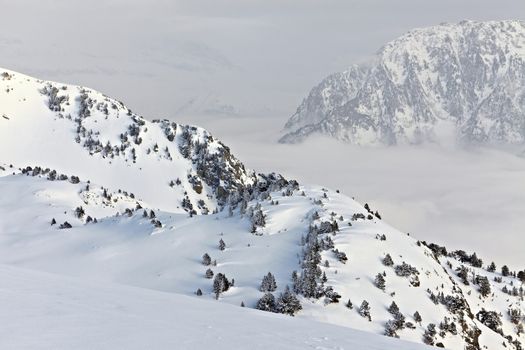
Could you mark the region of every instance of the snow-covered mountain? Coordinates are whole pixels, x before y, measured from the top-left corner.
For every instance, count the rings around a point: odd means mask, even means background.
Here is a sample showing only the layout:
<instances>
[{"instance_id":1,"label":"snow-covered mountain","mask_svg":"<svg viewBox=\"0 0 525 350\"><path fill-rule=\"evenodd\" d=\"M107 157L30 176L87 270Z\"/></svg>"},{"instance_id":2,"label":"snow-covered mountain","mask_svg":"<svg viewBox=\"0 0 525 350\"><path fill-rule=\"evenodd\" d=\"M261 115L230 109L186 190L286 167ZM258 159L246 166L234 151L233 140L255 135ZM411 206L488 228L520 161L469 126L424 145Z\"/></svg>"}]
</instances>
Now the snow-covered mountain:
<instances>
[{"instance_id":1,"label":"snow-covered mountain","mask_svg":"<svg viewBox=\"0 0 525 350\"><path fill-rule=\"evenodd\" d=\"M279 141L287 143L299 142L312 134L324 134L353 144L381 144L418 143L424 141L448 142L455 141L481 143L523 143L525 139L525 23L521 21L496 21L484 22L464 21L457 24L448 24L413 30L387 44L366 64L352 66L345 72L333 74L314 87L285 125L285 134Z\"/></svg>"},{"instance_id":2,"label":"snow-covered mountain","mask_svg":"<svg viewBox=\"0 0 525 350\"><path fill-rule=\"evenodd\" d=\"M457 349L519 349L525 340L522 327L525 310L523 285L525 272L515 273L489 267L475 255L420 242L386 224L377 210L361 204L338 191L301 184L276 174L258 174L245 168L227 147L203 129L162 121L149 121L135 114L119 102L89 89L38 80L18 73L0 70L0 264L74 277L98 285L115 283L189 296L199 299L293 315L297 318L323 322L412 341ZM392 347L406 348L405 344L392 342Z\"/></svg>"}]
</instances>

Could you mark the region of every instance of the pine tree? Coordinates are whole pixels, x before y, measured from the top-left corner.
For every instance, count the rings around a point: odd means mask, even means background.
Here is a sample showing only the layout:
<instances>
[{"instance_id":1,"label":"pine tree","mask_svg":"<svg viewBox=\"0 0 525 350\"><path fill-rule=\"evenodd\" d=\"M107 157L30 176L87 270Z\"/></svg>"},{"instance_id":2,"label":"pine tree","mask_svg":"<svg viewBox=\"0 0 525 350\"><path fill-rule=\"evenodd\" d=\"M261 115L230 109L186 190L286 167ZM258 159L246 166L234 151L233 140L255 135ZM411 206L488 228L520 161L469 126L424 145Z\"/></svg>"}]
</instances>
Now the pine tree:
<instances>
[{"instance_id":1,"label":"pine tree","mask_svg":"<svg viewBox=\"0 0 525 350\"><path fill-rule=\"evenodd\" d=\"M77 218L81 219L85 214L85 212L82 206L80 206L75 209L75 214Z\"/></svg>"},{"instance_id":2,"label":"pine tree","mask_svg":"<svg viewBox=\"0 0 525 350\"><path fill-rule=\"evenodd\" d=\"M500 333L502 324L501 320L497 312L493 311L486 311L483 307L482 310L476 314L476 318L482 323L489 328L495 332Z\"/></svg>"},{"instance_id":3,"label":"pine tree","mask_svg":"<svg viewBox=\"0 0 525 350\"><path fill-rule=\"evenodd\" d=\"M480 294L484 297L488 296L491 293L490 282L489 282L487 277L483 276L478 276L477 275L476 280L480 287L479 290Z\"/></svg>"},{"instance_id":4,"label":"pine tree","mask_svg":"<svg viewBox=\"0 0 525 350\"><path fill-rule=\"evenodd\" d=\"M208 268L205 273L205 277L208 279L209 279L213 278L214 274L212 270L209 268Z\"/></svg>"},{"instance_id":5,"label":"pine tree","mask_svg":"<svg viewBox=\"0 0 525 350\"><path fill-rule=\"evenodd\" d=\"M295 293L300 293L302 289L301 287L301 283L300 279L296 270L294 270L291 277L292 279L292 288Z\"/></svg>"},{"instance_id":6,"label":"pine tree","mask_svg":"<svg viewBox=\"0 0 525 350\"><path fill-rule=\"evenodd\" d=\"M222 251L224 251L226 247L226 245L224 241L222 240L224 239L220 239L219 244L219 249Z\"/></svg>"},{"instance_id":7,"label":"pine tree","mask_svg":"<svg viewBox=\"0 0 525 350\"><path fill-rule=\"evenodd\" d=\"M218 273L215 277L213 284L213 290L217 300L219 297L220 293L224 292L228 290L230 286L230 283L224 274L220 273Z\"/></svg>"},{"instance_id":8,"label":"pine tree","mask_svg":"<svg viewBox=\"0 0 525 350\"><path fill-rule=\"evenodd\" d=\"M519 323L516 327L516 332L518 336L519 337L523 332L524 334L524 327L522 323Z\"/></svg>"},{"instance_id":9,"label":"pine tree","mask_svg":"<svg viewBox=\"0 0 525 350\"><path fill-rule=\"evenodd\" d=\"M432 345L434 345L434 338L436 334L435 324L431 323L427 325L427 328L423 336L423 340L425 344Z\"/></svg>"},{"instance_id":10,"label":"pine tree","mask_svg":"<svg viewBox=\"0 0 525 350\"><path fill-rule=\"evenodd\" d=\"M413 316L414 320L418 323L421 324L422 320L422 318L418 311L416 311Z\"/></svg>"},{"instance_id":11,"label":"pine tree","mask_svg":"<svg viewBox=\"0 0 525 350\"><path fill-rule=\"evenodd\" d=\"M351 299L348 299L347 303L345 305L347 308L352 309L353 309L353 302L352 304Z\"/></svg>"},{"instance_id":12,"label":"pine tree","mask_svg":"<svg viewBox=\"0 0 525 350\"><path fill-rule=\"evenodd\" d=\"M460 278L465 285L469 285L470 284L468 280L468 272L467 268L463 265L461 265L457 270L457 276L460 277Z\"/></svg>"},{"instance_id":13,"label":"pine tree","mask_svg":"<svg viewBox=\"0 0 525 350\"><path fill-rule=\"evenodd\" d=\"M405 328L405 316L400 312L396 312L398 313L394 314L394 323L397 329L400 330Z\"/></svg>"},{"instance_id":14,"label":"pine tree","mask_svg":"<svg viewBox=\"0 0 525 350\"><path fill-rule=\"evenodd\" d=\"M386 336L398 338L399 337L396 332L397 331L397 327L395 321L391 320L388 320L385 325L385 331L384 333Z\"/></svg>"},{"instance_id":15,"label":"pine tree","mask_svg":"<svg viewBox=\"0 0 525 350\"><path fill-rule=\"evenodd\" d=\"M394 263L390 255L391 254L386 254L382 261L383 265L388 266L392 266Z\"/></svg>"},{"instance_id":16,"label":"pine tree","mask_svg":"<svg viewBox=\"0 0 525 350\"><path fill-rule=\"evenodd\" d=\"M196 295L198 296L202 296L202 292L200 288L198 290L197 288Z\"/></svg>"},{"instance_id":17,"label":"pine tree","mask_svg":"<svg viewBox=\"0 0 525 350\"><path fill-rule=\"evenodd\" d=\"M495 272L496 270L496 266L494 262L490 262L492 263L487 267L487 271L490 272Z\"/></svg>"},{"instance_id":18,"label":"pine tree","mask_svg":"<svg viewBox=\"0 0 525 350\"><path fill-rule=\"evenodd\" d=\"M263 311L275 312L276 309L275 298L272 293L266 292L259 300L256 305L256 308Z\"/></svg>"},{"instance_id":19,"label":"pine tree","mask_svg":"<svg viewBox=\"0 0 525 350\"><path fill-rule=\"evenodd\" d=\"M517 278L523 283L525 283L525 270L521 271L519 271L517 275Z\"/></svg>"},{"instance_id":20,"label":"pine tree","mask_svg":"<svg viewBox=\"0 0 525 350\"><path fill-rule=\"evenodd\" d=\"M371 321L370 308L369 304L365 299L360 306L358 310L358 312L362 317L366 318L370 321Z\"/></svg>"},{"instance_id":21,"label":"pine tree","mask_svg":"<svg viewBox=\"0 0 525 350\"><path fill-rule=\"evenodd\" d=\"M386 283L384 278L382 274L380 273L378 273L375 278L374 283L376 287L384 291L385 289L385 283Z\"/></svg>"},{"instance_id":22,"label":"pine tree","mask_svg":"<svg viewBox=\"0 0 525 350\"><path fill-rule=\"evenodd\" d=\"M254 211L251 219L252 225L252 233L255 233L258 226L259 227L264 227L266 223L265 220L266 217L265 216L261 209L259 208Z\"/></svg>"},{"instance_id":23,"label":"pine tree","mask_svg":"<svg viewBox=\"0 0 525 350\"><path fill-rule=\"evenodd\" d=\"M265 292L272 292L276 290L277 288L275 277L269 272L268 274L263 277L260 287L260 291Z\"/></svg>"},{"instance_id":24,"label":"pine tree","mask_svg":"<svg viewBox=\"0 0 525 350\"><path fill-rule=\"evenodd\" d=\"M396 301L392 301L391 305L387 309L390 314L394 315L398 313L399 313L399 308L395 302Z\"/></svg>"},{"instance_id":25,"label":"pine tree","mask_svg":"<svg viewBox=\"0 0 525 350\"><path fill-rule=\"evenodd\" d=\"M211 264L211 257L207 254L209 253L205 253L202 258L202 263L203 265L208 266Z\"/></svg>"},{"instance_id":26,"label":"pine tree","mask_svg":"<svg viewBox=\"0 0 525 350\"><path fill-rule=\"evenodd\" d=\"M483 264L482 259L478 258L475 252L470 256L470 262L472 266L480 268Z\"/></svg>"},{"instance_id":27,"label":"pine tree","mask_svg":"<svg viewBox=\"0 0 525 350\"><path fill-rule=\"evenodd\" d=\"M321 279L322 282L325 283L327 282L327 277L324 271L323 272Z\"/></svg>"},{"instance_id":28,"label":"pine tree","mask_svg":"<svg viewBox=\"0 0 525 350\"><path fill-rule=\"evenodd\" d=\"M300 302L296 295L290 290L288 286L286 286L285 292L280 294L279 298L277 299L276 306L276 311L280 313L287 314L293 317L298 311L302 309Z\"/></svg>"},{"instance_id":29,"label":"pine tree","mask_svg":"<svg viewBox=\"0 0 525 350\"><path fill-rule=\"evenodd\" d=\"M510 271L507 265L503 265L501 271L502 275L505 277L509 276L510 272Z\"/></svg>"}]
</instances>

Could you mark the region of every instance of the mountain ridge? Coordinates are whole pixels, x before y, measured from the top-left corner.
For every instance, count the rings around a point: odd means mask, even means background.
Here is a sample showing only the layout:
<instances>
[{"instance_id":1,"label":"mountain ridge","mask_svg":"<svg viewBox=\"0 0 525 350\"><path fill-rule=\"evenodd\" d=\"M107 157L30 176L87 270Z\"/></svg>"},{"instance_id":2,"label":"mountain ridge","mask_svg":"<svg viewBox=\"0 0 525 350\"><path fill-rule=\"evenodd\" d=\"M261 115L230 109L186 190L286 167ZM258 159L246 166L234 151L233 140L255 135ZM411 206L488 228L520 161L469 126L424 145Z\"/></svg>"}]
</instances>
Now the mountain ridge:
<instances>
[{"instance_id":1,"label":"mountain ridge","mask_svg":"<svg viewBox=\"0 0 525 350\"><path fill-rule=\"evenodd\" d=\"M464 21L457 24L443 24L438 26L415 29L383 46L372 60L365 64L351 66L347 71L333 74L314 87L285 125L285 133L279 142L288 143L300 142L312 134L327 135L346 142L358 144L384 144L456 141L474 143L523 143L525 139L525 106L523 102L525 93L525 21L492 21L486 22ZM353 77L351 86L346 81L349 76Z\"/></svg>"},{"instance_id":2,"label":"mountain ridge","mask_svg":"<svg viewBox=\"0 0 525 350\"><path fill-rule=\"evenodd\" d=\"M150 121L134 114L123 105L92 90L42 81L19 74L0 71L0 140L0 251L0 264L78 277L100 283L110 282L179 294L330 323L416 342L457 348L482 349L519 348L525 334L518 327L523 322L524 296L521 277L488 268L476 255L420 242L386 223L377 209L357 202L340 191L302 184L275 174L258 174L245 168L226 147L203 129L179 125L168 120Z\"/></svg>"}]
</instances>

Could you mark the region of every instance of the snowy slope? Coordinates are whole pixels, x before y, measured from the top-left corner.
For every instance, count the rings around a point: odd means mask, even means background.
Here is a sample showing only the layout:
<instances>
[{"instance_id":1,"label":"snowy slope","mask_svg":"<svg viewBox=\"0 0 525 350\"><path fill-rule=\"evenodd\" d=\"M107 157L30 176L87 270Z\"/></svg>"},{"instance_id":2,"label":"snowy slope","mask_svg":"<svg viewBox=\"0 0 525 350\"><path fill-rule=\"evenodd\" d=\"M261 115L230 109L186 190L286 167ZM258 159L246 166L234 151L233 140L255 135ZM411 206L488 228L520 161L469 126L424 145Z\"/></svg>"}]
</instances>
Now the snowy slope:
<instances>
[{"instance_id":1,"label":"snowy slope","mask_svg":"<svg viewBox=\"0 0 525 350\"><path fill-rule=\"evenodd\" d=\"M426 349L423 345L393 340L368 333L310 321L296 320L283 316L257 312L253 310L230 307L217 303L200 301L184 296L111 284L99 285L75 279L0 265L0 277L3 282L0 292L0 321L3 325L0 329L0 347L7 349L101 349L222 349L241 348L264 349L276 347L290 349Z\"/></svg>"},{"instance_id":2,"label":"snowy slope","mask_svg":"<svg viewBox=\"0 0 525 350\"><path fill-rule=\"evenodd\" d=\"M150 122L135 114L120 102L86 88L42 81L6 70L0 70L1 103L0 136L3 145L19 145L15 147L1 147L0 158L3 162L20 166L45 166L54 170L94 181L116 189L133 189L138 197L155 207L177 212L191 211L180 203L182 198L187 196L192 209L197 213L211 212L222 204L226 195L244 185L255 182L255 174L246 172L242 164L231 155L229 149L200 128L173 123L165 120Z\"/></svg>"},{"instance_id":3,"label":"snowy slope","mask_svg":"<svg viewBox=\"0 0 525 350\"><path fill-rule=\"evenodd\" d=\"M71 86L59 91L73 91L59 111L50 110L50 96L41 89L53 85L9 71L1 82L0 132L0 264L76 277L93 284L115 283L189 296L195 298L251 308L257 307L282 312L291 304L279 299L280 293L296 295L302 307L292 309L296 319L314 320L418 342L443 345L451 349L511 348L513 340L525 341L518 327L525 313L522 291L512 296L500 290L520 287L521 283L516 277L505 277L499 282L493 280L501 274L470 266L462 255L452 252L441 255L382 221L379 213L338 192L317 186L301 185L277 175L255 175L231 155L229 149L202 129L149 121L128 112L124 106L91 90ZM455 271L460 261L477 275L488 276L492 294L481 297L479 278L465 285ZM261 279L270 271L275 278L277 286L271 290L278 303L262 305ZM88 116L82 107L83 89L91 99L117 105L116 112L99 112L94 101ZM501 325L491 330L475 317L482 308L500 313ZM515 325L507 313L509 307L521 312ZM375 280L380 272L385 280L384 290L378 287ZM370 319L360 306L365 299L370 307ZM399 313L387 311L393 301L399 306ZM382 261L388 253L394 262L387 266ZM205 252L211 256L211 263L202 264ZM103 146L109 141L112 147L99 149L98 139ZM417 310L422 317L419 323L413 315ZM224 273L229 289L219 277ZM143 138L141 142L129 141L136 136ZM436 325L436 334L427 330ZM159 154L167 146L169 154ZM204 276L209 268L214 276ZM221 239L226 249L219 249ZM346 306L350 298L354 307ZM134 160L131 148L136 148ZM66 116L70 108L71 120Z\"/></svg>"},{"instance_id":4,"label":"snowy slope","mask_svg":"<svg viewBox=\"0 0 525 350\"><path fill-rule=\"evenodd\" d=\"M376 144L417 143L425 141L448 143L456 141L483 143L521 143L525 141L525 24L520 21L498 21L484 22L464 21L457 24L447 24L414 30L388 43L380 49L375 58L366 64L353 66L344 72L331 75L314 88L285 125L285 133L280 142L297 143L313 134L322 134L355 144Z\"/></svg>"}]
</instances>

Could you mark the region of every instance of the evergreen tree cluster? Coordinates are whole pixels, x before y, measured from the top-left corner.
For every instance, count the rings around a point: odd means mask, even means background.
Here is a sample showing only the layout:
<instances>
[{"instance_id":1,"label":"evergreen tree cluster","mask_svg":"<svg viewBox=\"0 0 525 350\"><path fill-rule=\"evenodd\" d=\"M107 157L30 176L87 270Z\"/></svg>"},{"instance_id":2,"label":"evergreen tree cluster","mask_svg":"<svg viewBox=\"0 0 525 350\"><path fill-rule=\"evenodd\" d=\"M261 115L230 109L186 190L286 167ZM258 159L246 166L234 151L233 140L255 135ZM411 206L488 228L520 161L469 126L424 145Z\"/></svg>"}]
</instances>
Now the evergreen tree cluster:
<instances>
[{"instance_id":1,"label":"evergreen tree cluster","mask_svg":"<svg viewBox=\"0 0 525 350\"><path fill-rule=\"evenodd\" d=\"M435 305L441 304L445 306L450 312L454 314L461 315L465 311L469 309L467 301L464 298L459 292L457 295L444 295L443 291L435 295L430 289L426 289L429 294L429 297Z\"/></svg>"},{"instance_id":2,"label":"evergreen tree cluster","mask_svg":"<svg viewBox=\"0 0 525 350\"><path fill-rule=\"evenodd\" d=\"M475 252L470 255L468 255L465 251L461 250L455 250L451 255L463 263L467 263L474 267L482 268L483 263L482 259L478 258L476 253Z\"/></svg>"},{"instance_id":3,"label":"evergreen tree cluster","mask_svg":"<svg viewBox=\"0 0 525 350\"><path fill-rule=\"evenodd\" d=\"M429 323L423 335L423 342L426 344L430 345L434 345L435 339L435 337L437 333L436 329L436 325L433 323Z\"/></svg>"},{"instance_id":4,"label":"evergreen tree cluster","mask_svg":"<svg viewBox=\"0 0 525 350\"><path fill-rule=\"evenodd\" d=\"M448 317L444 317L444 319L439 325L440 333L439 333L442 338L444 338L445 337L447 332L453 335L457 335L458 334L458 330L456 325L454 322L450 322L450 320Z\"/></svg>"},{"instance_id":5,"label":"evergreen tree cluster","mask_svg":"<svg viewBox=\"0 0 525 350\"><path fill-rule=\"evenodd\" d=\"M502 322L498 313L494 311L486 311L483 307L482 310L477 313L476 315L476 319L495 332L500 334L503 335L503 332L501 328L502 324Z\"/></svg>"},{"instance_id":6,"label":"evergreen tree cluster","mask_svg":"<svg viewBox=\"0 0 525 350\"><path fill-rule=\"evenodd\" d=\"M395 317L392 319L387 321L385 325L385 335L392 337L399 337L397 333L398 330L401 330L405 328L405 319L404 315L400 313L398 309L396 310L398 311L390 311L389 307L389 312ZM395 304L394 301L393 304Z\"/></svg>"},{"instance_id":7,"label":"evergreen tree cluster","mask_svg":"<svg viewBox=\"0 0 525 350\"><path fill-rule=\"evenodd\" d=\"M334 245L328 234L321 234L316 226L310 226L308 234L303 240L304 245L302 257L302 270L299 276L295 270L292 275L294 293L301 294L308 298L319 298L326 295L326 302L337 302L341 296L332 290L334 289L325 287L326 278L323 278L323 274L320 266L321 262L321 251L329 249Z\"/></svg>"},{"instance_id":8,"label":"evergreen tree cluster","mask_svg":"<svg viewBox=\"0 0 525 350\"><path fill-rule=\"evenodd\" d=\"M251 221L252 227L251 231L252 233L256 233L258 227L264 227L266 224L266 217L262 211L260 203L257 203L256 207L254 209L251 213Z\"/></svg>"},{"instance_id":9,"label":"evergreen tree cluster","mask_svg":"<svg viewBox=\"0 0 525 350\"><path fill-rule=\"evenodd\" d=\"M395 274L401 277L408 277L409 279L410 284L415 287L419 287L420 285L419 276L418 278L419 272L416 268L405 262L401 262L403 263L394 267Z\"/></svg>"},{"instance_id":10,"label":"evergreen tree cluster","mask_svg":"<svg viewBox=\"0 0 525 350\"><path fill-rule=\"evenodd\" d=\"M369 213L368 218L370 221L373 218L372 215L379 219L383 219L382 218L378 211L376 210L374 214L373 210L370 207L368 203L365 203L364 207L367 211Z\"/></svg>"},{"instance_id":11,"label":"evergreen tree cluster","mask_svg":"<svg viewBox=\"0 0 525 350\"><path fill-rule=\"evenodd\" d=\"M290 290L290 289L287 285L285 291L278 296L277 300L271 292L266 292L257 303L256 308L260 310L272 312L285 314L293 316L302 309L301 303L294 292Z\"/></svg>"}]
</instances>

